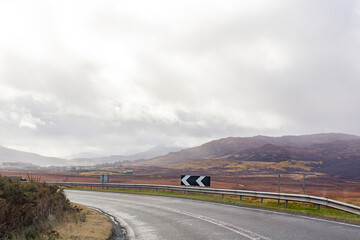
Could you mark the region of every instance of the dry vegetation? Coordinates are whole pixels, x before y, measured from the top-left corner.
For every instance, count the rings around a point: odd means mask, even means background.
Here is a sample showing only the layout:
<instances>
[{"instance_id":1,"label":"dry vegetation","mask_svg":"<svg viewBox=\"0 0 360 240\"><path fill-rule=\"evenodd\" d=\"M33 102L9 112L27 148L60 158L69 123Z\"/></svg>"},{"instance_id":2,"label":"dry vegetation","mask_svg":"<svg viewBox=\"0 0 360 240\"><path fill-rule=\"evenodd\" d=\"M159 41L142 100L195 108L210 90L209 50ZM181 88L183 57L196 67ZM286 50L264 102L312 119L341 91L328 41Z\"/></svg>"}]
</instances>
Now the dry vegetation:
<instances>
[{"instance_id":1,"label":"dry vegetation","mask_svg":"<svg viewBox=\"0 0 360 240\"><path fill-rule=\"evenodd\" d=\"M89 171L79 172L79 174L84 175L90 175L88 176L94 175L98 175L105 174L112 175L117 173L118 172L109 171L105 171L95 170L93 171Z\"/></svg>"},{"instance_id":2,"label":"dry vegetation","mask_svg":"<svg viewBox=\"0 0 360 240\"><path fill-rule=\"evenodd\" d=\"M14 236L19 236L23 239L35 239L38 235L39 232L45 232L49 230L47 222L48 219L55 219L62 216L63 213L67 211L73 211L69 201L61 190L59 190L57 186L52 186L37 181L31 180L25 183L21 183L19 179L14 179L6 177L0 177L0 235L2 239L18 238Z\"/></svg>"},{"instance_id":3,"label":"dry vegetation","mask_svg":"<svg viewBox=\"0 0 360 240\"><path fill-rule=\"evenodd\" d=\"M74 208L80 209L80 213L75 216L73 215L67 215L62 223L57 225L52 230L58 234L58 239L94 240L107 239L111 236L112 230L112 225L110 221L107 217L96 211L88 208L84 206L77 204L73 204Z\"/></svg>"},{"instance_id":4,"label":"dry vegetation","mask_svg":"<svg viewBox=\"0 0 360 240\"><path fill-rule=\"evenodd\" d=\"M277 192L278 186L278 174L270 173L248 173L242 170L234 171L230 171L215 169L208 169L204 170L200 169L175 169L155 167L123 166L118 168L112 166L104 168L98 174L118 171L110 176L110 183L148 184L171 185L177 186L180 185L180 176L186 174L211 176L211 187L216 188L237 189L258 191ZM360 181L337 177L332 177L322 173L306 174L306 194L330 198L360 205L359 202L355 203L356 199L360 199ZM97 174L91 175L83 175L76 172L55 171L47 170L29 170L26 172L33 176L40 176L44 181L61 182L85 182L100 183L100 176ZM303 194L302 182L303 173L292 173L290 174L281 174L281 192L286 193ZM2 175L21 175L22 172L18 170L1 170ZM135 171L133 175L125 175L120 172L128 169Z\"/></svg>"},{"instance_id":5,"label":"dry vegetation","mask_svg":"<svg viewBox=\"0 0 360 240\"><path fill-rule=\"evenodd\" d=\"M21 183L19 179L14 179L0 176L0 239L44 239L48 240L53 239L108 239L112 231L112 225L106 217L95 211L82 207L71 205L69 201L61 189L54 185L48 185L44 182L35 181L36 179L30 179L30 181Z\"/></svg>"},{"instance_id":6,"label":"dry vegetation","mask_svg":"<svg viewBox=\"0 0 360 240\"><path fill-rule=\"evenodd\" d=\"M318 164L318 161L296 161L296 163L291 160L276 162L269 162L259 161L255 162L247 161L232 161L228 159L203 159L199 160L193 160L183 163L170 165L169 167L176 169L191 169L196 170L200 169L204 170L215 169L222 169L223 171L232 172L243 171L243 170L255 172L262 172L262 174L271 173L275 171L285 172L291 169L302 172L311 172L313 165Z\"/></svg>"}]
</instances>

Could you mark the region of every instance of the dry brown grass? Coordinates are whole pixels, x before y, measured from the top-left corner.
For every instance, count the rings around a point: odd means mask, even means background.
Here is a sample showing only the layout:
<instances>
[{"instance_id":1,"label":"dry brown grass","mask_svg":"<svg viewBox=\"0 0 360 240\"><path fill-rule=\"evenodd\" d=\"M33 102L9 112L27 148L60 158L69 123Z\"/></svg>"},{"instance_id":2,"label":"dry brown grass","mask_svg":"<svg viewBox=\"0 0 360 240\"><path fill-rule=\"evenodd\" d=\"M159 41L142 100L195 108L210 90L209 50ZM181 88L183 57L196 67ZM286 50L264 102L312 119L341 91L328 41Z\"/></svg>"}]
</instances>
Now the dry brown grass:
<instances>
[{"instance_id":1,"label":"dry brown grass","mask_svg":"<svg viewBox=\"0 0 360 240\"><path fill-rule=\"evenodd\" d=\"M343 202L355 205L360 206L360 199L358 198L353 198L337 197L332 197L332 199Z\"/></svg>"},{"instance_id":2,"label":"dry brown grass","mask_svg":"<svg viewBox=\"0 0 360 240\"><path fill-rule=\"evenodd\" d=\"M266 170L287 172L286 171L291 168L307 172L311 172L313 165L319 163L315 161L290 161L292 160L277 162L248 161L236 162L226 159L203 159L201 160L192 160L184 163L169 165L175 169L195 169L199 170L200 169L205 170L217 168L221 168L228 172L236 172L244 170L257 172L256 171L266 172Z\"/></svg>"},{"instance_id":3,"label":"dry brown grass","mask_svg":"<svg viewBox=\"0 0 360 240\"><path fill-rule=\"evenodd\" d=\"M112 224L108 218L100 213L96 211L82 205L76 204L72 204L81 209L80 216L77 218L67 219L61 224L57 225L52 229L60 235L57 239L92 240L96 240L107 239L111 236L112 232Z\"/></svg>"},{"instance_id":4,"label":"dry brown grass","mask_svg":"<svg viewBox=\"0 0 360 240\"><path fill-rule=\"evenodd\" d=\"M180 176L184 174L211 176L211 188L219 188L245 190L273 192L277 192L278 188L278 174L269 172L248 172L241 170L237 172L228 172L232 169L209 169L205 170L173 169L154 167L136 167L121 167L118 174L113 174L110 178L110 183L171 185L176 186L180 185ZM306 173L306 189L305 194L329 198L360 205L357 199L360 199L360 180L354 179L345 179L315 172ZM28 173L35 176L40 176L45 181L53 182L58 181L75 182L100 183L99 175L81 175L76 172L33 170ZM289 174L281 173L281 193L303 194L302 184L303 173L293 173ZM2 175L22 175L18 170L2 170ZM125 170L130 169L134 170L134 175L123 175L120 170ZM101 171L118 171L118 168L109 169L104 167ZM203 166L208 168L210 166Z\"/></svg>"},{"instance_id":5,"label":"dry brown grass","mask_svg":"<svg viewBox=\"0 0 360 240\"><path fill-rule=\"evenodd\" d=\"M93 171L89 171L81 172L78 174L83 175L96 175L107 174L112 175L118 173L118 172L111 171L95 170Z\"/></svg>"}]
</instances>

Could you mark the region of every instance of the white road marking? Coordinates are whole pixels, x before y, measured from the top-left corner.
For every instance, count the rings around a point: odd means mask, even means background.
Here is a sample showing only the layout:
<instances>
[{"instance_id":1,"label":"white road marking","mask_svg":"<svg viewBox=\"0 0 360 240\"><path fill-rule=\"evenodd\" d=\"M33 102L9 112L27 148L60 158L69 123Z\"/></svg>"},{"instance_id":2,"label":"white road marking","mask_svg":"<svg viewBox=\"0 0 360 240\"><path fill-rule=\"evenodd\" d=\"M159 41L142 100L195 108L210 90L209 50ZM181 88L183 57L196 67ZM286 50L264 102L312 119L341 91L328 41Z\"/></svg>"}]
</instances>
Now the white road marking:
<instances>
[{"instance_id":1,"label":"white road marking","mask_svg":"<svg viewBox=\"0 0 360 240\"><path fill-rule=\"evenodd\" d=\"M275 214L293 217L295 217L313 220L316 221L326 222L336 224L348 226L353 227L360 228L360 225L356 225L354 224L336 221L329 220L325 219L308 216L301 215L294 213L294 214L277 211L274 211L265 209L261 209L253 207L249 207L244 205L240 205L236 206L237 205L232 205L224 203L219 203L208 201L207 200L208 203L216 205L226 205L230 207L237 208L244 208L250 210L262 212L266 212ZM198 201L199 200L193 199L187 199L190 200Z\"/></svg>"},{"instance_id":2,"label":"white road marking","mask_svg":"<svg viewBox=\"0 0 360 240\"><path fill-rule=\"evenodd\" d=\"M219 203L208 201L206 201L207 203L222 206L226 205L226 206L234 208L242 208L247 209L253 211L263 212L274 213L274 214L300 218L313 220L316 221L331 223L336 224L353 227L358 228L360 228L360 225L336 221L329 220L320 218L318 218L296 214L287 213L278 211L274 211L266 209L262 209L251 207L250 207L243 205L237 205L239 206L223 203ZM66 190L69 191L82 191L90 192L92 191L82 190ZM186 199L189 201L196 201L198 202L200 200L192 199ZM125 194L129 194L127 193L122 193ZM202 200L200 201L204 201L206 200ZM172 197L175 198L177 197Z\"/></svg>"},{"instance_id":3,"label":"white road marking","mask_svg":"<svg viewBox=\"0 0 360 240\"><path fill-rule=\"evenodd\" d=\"M184 215L202 220L216 225L227 229L238 234L248 238L252 240L271 240L271 239L256 233L250 231L225 222L219 221L209 217L207 217L189 212L174 209L165 207L156 207L158 208L172 212Z\"/></svg>"},{"instance_id":4,"label":"white road marking","mask_svg":"<svg viewBox=\"0 0 360 240\"><path fill-rule=\"evenodd\" d=\"M120 199L111 199L113 200L121 202L119 203L124 203L141 206L146 206L150 208L156 208L162 210L188 216L191 217L205 221L226 229L252 240L272 240L269 238L261 235L250 231L222 221L216 220L212 218L185 211L175 209L166 207L149 204L143 203L139 204L132 201L128 201L123 199L119 200ZM96 198L97 199L108 200L110 199L106 197L96 196L97 197L92 196L92 199Z\"/></svg>"}]
</instances>

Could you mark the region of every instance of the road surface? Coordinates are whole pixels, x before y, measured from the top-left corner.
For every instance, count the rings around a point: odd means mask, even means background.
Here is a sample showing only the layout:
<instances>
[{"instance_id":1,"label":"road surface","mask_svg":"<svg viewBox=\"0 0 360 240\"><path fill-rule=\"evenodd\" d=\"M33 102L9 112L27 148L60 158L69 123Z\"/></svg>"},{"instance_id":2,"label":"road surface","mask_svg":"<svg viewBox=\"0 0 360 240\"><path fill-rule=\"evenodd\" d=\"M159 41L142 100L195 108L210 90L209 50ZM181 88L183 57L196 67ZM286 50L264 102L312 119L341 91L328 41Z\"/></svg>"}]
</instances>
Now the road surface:
<instances>
[{"instance_id":1,"label":"road surface","mask_svg":"<svg viewBox=\"0 0 360 240\"><path fill-rule=\"evenodd\" d=\"M243 239L286 240L290 239L295 240L313 239L320 240L340 240L347 239L351 240L360 239L360 226L282 213L264 210L186 199L157 196L142 195L119 193L67 190L66 193L71 201L98 208L116 217L127 230L128 239L142 239L146 240L159 239L169 240L186 239L198 240L227 239Z\"/></svg>"}]
</instances>

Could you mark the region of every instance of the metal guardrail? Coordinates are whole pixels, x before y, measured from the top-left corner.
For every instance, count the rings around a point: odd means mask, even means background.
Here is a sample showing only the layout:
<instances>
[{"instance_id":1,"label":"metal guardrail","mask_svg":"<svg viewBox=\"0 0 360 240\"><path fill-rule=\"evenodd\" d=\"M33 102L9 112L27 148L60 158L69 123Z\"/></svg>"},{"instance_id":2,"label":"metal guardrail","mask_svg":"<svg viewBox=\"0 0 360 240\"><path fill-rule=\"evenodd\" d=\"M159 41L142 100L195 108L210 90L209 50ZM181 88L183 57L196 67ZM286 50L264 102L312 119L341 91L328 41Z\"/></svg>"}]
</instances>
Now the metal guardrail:
<instances>
[{"instance_id":1,"label":"metal guardrail","mask_svg":"<svg viewBox=\"0 0 360 240\"><path fill-rule=\"evenodd\" d=\"M62 182L47 182L47 184L62 186L83 186L92 188L93 187L106 187L107 189L112 188L133 188L141 190L142 189L153 189L157 191L159 189L163 190L176 191L183 191L186 193L192 192L208 194L218 194L223 196L226 195L239 196L241 200L243 196L260 198L261 202L263 202L263 199L271 199L284 200L287 207L289 201L317 204L318 209L322 206L330 207L336 209L355 214L360 215L360 207L355 205L349 204L334 200L326 198L308 195L292 194L281 193L252 191L242 190L222 189L191 187L172 186L162 185L138 184L127 184L105 183L84 183Z\"/></svg>"}]
</instances>

